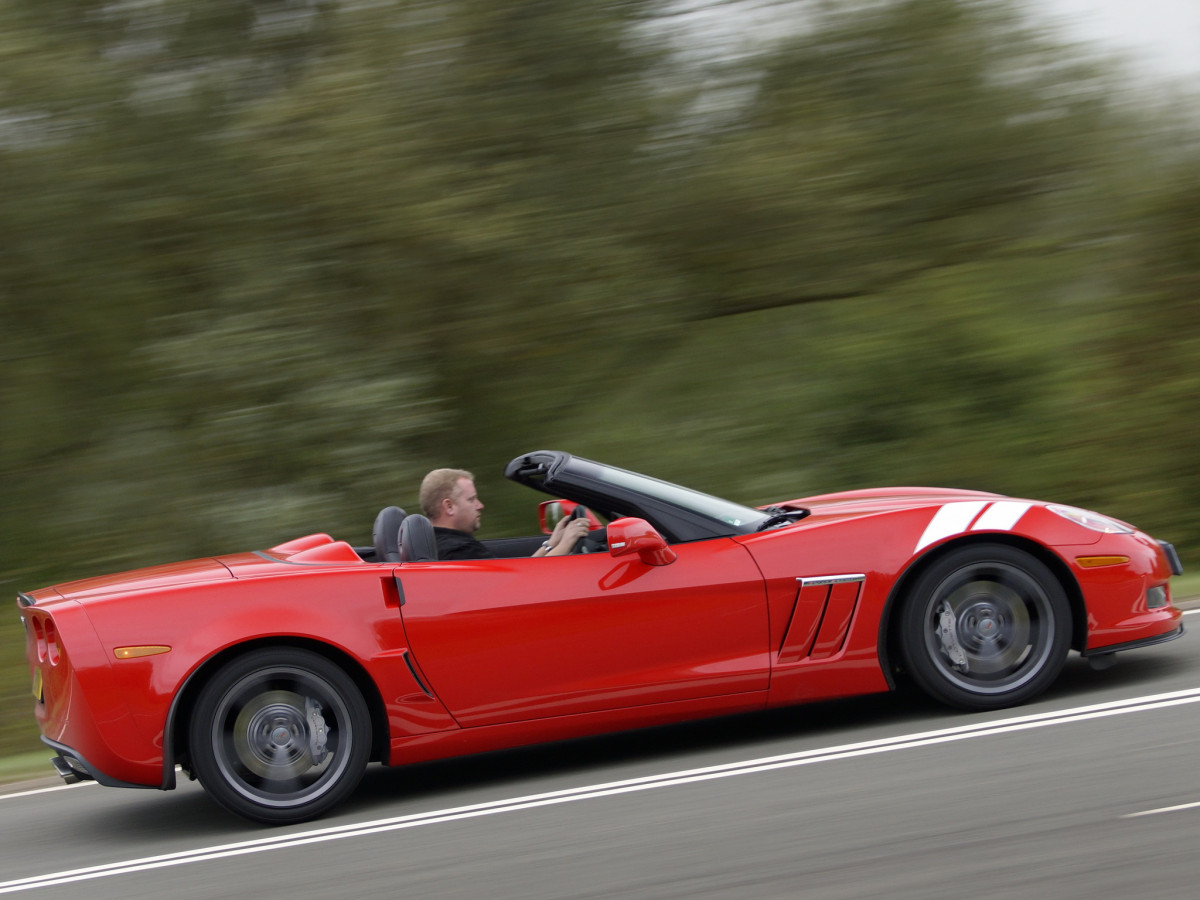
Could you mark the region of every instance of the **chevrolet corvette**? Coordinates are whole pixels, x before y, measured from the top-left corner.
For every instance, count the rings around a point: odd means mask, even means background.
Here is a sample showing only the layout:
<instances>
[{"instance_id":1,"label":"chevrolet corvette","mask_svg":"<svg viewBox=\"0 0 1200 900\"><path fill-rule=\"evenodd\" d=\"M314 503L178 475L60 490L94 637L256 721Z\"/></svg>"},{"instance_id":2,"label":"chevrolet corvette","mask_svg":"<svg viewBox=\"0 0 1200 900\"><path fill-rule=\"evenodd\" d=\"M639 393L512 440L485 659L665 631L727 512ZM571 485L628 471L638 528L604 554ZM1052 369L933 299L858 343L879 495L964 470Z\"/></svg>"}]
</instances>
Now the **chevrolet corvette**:
<instances>
[{"instance_id":1,"label":"chevrolet corvette","mask_svg":"<svg viewBox=\"0 0 1200 900\"><path fill-rule=\"evenodd\" d=\"M294 823L322 815L351 794L371 760L390 766L618 730L885 691L910 682L946 705L985 711L1029 701L1053 683L1071 650L1102 663L1113 654L1181 636L1181 612L1172 604L1170 578L1182 569L1173 547L1110 517L1073 507L976 491L909 487L841 492L751 507L559 451L535 451L509 462L505 477L553 498L540 502L537 535L484 541L495 559L438 561L429 519L388 506L376 517L371 546L316 533L260 551L187 561L19 593L37 722L63 779L172 790L179 770L198 781L219 804L258 823ZM591 529L570 556L529 557L563 515L587 516Z\"/></svg>"}]
</instances>

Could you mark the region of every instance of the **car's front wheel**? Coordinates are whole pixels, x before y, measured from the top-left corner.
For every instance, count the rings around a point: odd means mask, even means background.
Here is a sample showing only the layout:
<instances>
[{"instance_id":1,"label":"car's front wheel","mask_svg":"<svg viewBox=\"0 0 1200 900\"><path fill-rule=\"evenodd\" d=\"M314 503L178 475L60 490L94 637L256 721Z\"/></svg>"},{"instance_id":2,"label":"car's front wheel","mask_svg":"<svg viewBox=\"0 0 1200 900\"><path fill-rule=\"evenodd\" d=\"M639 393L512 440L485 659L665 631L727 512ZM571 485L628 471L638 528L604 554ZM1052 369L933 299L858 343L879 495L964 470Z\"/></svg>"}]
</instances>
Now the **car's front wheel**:
<instances>
[{"instance_id":1,"label":"car's front wheel","mask_svg":"<svg viewBox=\"0 0 1200 900\"><path fill-rule=\"evenodd\" d=\"M369 755L370 731L369 711L353 680L335 663L309 650L279 647L254 650L224 665L202 689L193 713L189 741L192 771L218 803L249 819L270 824L296 823L321 815L346 798L359 783Z\"/></svg>"},{"instance_id":2,"label":"car's front wheel","mask_svg":"<svg viewBox=\"0 0 1200 900\"><path fill-rule=\"evenodd\" d=\"M908 672L919 687L938 700L968 710L996 709L1025 702L1045 690L1062 669L1070 645L1071 611L1064 589L1046 565L1024 551L1004 545L970 545L953 550L937 561L917 579L905 599L900 618L900 650Z\"/></svg>"}]
</instances>

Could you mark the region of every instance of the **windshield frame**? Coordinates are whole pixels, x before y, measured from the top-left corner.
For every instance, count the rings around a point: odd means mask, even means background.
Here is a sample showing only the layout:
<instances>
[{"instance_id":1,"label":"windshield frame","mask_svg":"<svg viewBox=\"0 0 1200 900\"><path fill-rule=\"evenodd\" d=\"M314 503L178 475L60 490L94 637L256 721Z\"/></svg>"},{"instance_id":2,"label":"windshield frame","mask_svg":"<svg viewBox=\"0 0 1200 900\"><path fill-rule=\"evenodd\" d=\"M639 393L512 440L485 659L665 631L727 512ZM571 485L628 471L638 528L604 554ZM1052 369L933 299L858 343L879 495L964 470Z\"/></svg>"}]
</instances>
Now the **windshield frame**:
<instances>
[{"instance_id":1,"label":"windshield frame","mask_svg":"<svg viewBox=\"0 0 1200 900\"><path fill-rule=\"evenodd\" d=\"M739 533L753 533L768 517L763 511L690 488L618 467L596 464L596 470L600 480L641 494L694 513L734 529Z\"/></svg>"},{"instance_id":2,"label":"windshield frame","mask_svg":"<svg viewBox=\"0 0 1200 900\"><path fill-rule=\"evenodd\" d=\"M753 534L771 516L767 512L657 478L558 451L536 451L516 458L506 467L505 477L548 494L582 504L608 519L630 516L645 519L671 543Z\"/></svg>"}]
</instances>

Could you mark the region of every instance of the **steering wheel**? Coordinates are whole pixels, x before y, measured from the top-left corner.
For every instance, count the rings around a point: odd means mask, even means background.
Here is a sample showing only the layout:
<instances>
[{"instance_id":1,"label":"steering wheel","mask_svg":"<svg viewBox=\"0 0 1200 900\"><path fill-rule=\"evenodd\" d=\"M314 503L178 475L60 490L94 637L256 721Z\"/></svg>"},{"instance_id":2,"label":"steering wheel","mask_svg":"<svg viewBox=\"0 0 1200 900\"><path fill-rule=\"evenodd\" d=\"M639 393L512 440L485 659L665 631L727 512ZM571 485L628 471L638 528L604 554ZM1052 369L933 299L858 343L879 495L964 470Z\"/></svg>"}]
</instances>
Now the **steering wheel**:
<instances>
[{"instance_id":1,"label":"steering wheel","mask_svg":"<svg viewBox=\"0 0 1200 900\"><path fill-rule=\"evenodd\" d=\"M588 539L588 535L584 534L575 544L568 555L592 552L585 545ZM567 518L569 521L577 519L587 519L588 515L588 510L585 506L579 505L573 508Z\"/></svg>"}]
</instances>

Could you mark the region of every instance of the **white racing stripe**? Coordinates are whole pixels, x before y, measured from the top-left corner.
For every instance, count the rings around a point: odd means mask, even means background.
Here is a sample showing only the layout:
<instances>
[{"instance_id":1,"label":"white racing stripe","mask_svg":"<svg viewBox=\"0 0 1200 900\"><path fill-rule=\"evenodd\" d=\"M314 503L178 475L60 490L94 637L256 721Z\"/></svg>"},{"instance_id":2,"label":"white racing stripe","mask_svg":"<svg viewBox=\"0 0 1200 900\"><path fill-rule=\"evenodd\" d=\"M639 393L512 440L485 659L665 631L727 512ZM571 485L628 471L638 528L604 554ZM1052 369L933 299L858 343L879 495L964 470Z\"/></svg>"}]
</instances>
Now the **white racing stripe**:
<instances>
[{"instance_id":1,"label":"white racing stripe","mask_svg":"<svg viewBox=\"0 0 1200 900\"><path fill-rule=\"evenodd\" d=\"M943 539L964 532L987 504L986 501L949 502L938 509L918 541L914 552Z\"/></svg>"},{"instance_id":2,"label":"white racing stripe","mask_svg":"<svg viewBox=\"0 0 1200 900\"><path fill-rule=\"evenodd\" d=\"M938 509L917 542L914 552L918 552L928 546L949 537L969 531L1011 531L1033 504L1027 501L1011 500L993 501L961 501L947 503Z\"/></svg>"},{"instance_id":3,"label":"white racing stripe","mask_svg":"<svg viewBox=\"0 0 1200 900\"><path fill-rule=\"evenodd\" d=\"M994 502L978 519L972 526L970 530L977 531L989 530L994 531L1011 531L1032 504L1028 502L1007 500Z\"/></svg>"},{"instance_id":4,"label":"white racing stripe","mask_svg":"<svg viewBox=\"0 0 1200 900\"><path fill-rule=\"evenodd\" d=\"M371 821L214 846L0 882L0 893L9 893L188 864L357 837L366 837L393 831L580 801L809 765L1021 731L1166 708L1200 702L1200 687L1052 712L1020 716L900 736L612 782Z\"/></svg>"}]
</instances>

